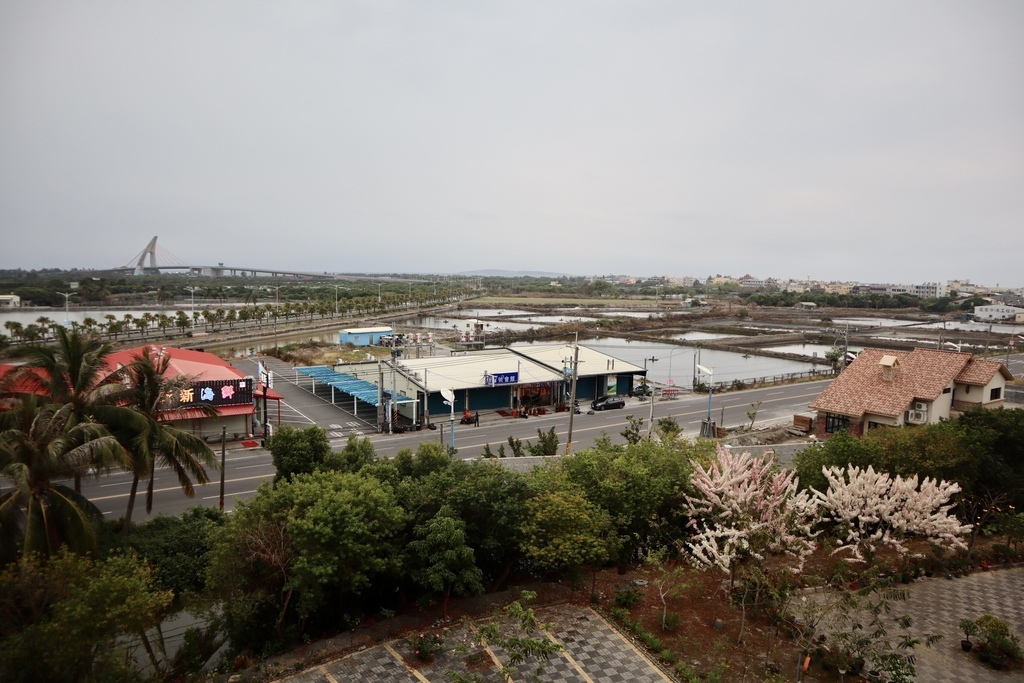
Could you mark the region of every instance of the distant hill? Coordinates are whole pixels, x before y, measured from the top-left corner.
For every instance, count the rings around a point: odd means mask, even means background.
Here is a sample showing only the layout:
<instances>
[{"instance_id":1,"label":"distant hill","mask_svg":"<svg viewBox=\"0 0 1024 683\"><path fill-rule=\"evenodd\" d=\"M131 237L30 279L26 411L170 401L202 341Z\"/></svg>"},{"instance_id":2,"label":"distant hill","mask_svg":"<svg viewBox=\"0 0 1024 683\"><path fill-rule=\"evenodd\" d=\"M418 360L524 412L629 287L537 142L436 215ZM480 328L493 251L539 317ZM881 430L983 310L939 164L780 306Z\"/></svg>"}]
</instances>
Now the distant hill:
<instances>
[{"instance_id":1,"label":"distant hill","mask_svg":"<svg viewBox=\"0 0 1024 683\"><path fill-rule=\"evenodd\" d=\"M495 269L482 269L484 270L467 271L459 272L458 275L465 276L488 277L505 277L509 278L524 277L554 278L565 277L574 277L565 273L544 272L538 271L514 271Z\"/></svg>"}]
</instances>

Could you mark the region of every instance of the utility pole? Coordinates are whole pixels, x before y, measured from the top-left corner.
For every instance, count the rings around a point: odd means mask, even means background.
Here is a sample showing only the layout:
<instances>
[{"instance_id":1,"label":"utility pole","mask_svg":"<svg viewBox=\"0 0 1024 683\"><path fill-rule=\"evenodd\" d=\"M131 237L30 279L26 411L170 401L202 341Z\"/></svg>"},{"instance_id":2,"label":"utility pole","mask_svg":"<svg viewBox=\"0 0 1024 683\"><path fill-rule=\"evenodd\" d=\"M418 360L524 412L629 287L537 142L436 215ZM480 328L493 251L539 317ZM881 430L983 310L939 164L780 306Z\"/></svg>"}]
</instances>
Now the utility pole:
<instances>
[{"instance_id":1,"label":"utility pole","mask_svg":"<svg viewBox=\"0 0 1024 683\"><path fill-rule=\"evenodd\" d=\"M648 435L648 440L652 439L654 411L654 392L646 375L647 365L647 361L657 362L658 358L651 356L653 357L643 359L645 372L644 379L644 386L646 386L650 394L650 409Z\"/></svg>"},{"instance_id":2,"label":"utility pole","mask_svg":"<svg viewBox=\"0 0 1024 683\"><path fill-rule=\"evenodd\" d=\"M226 442L226 426L222 426L221 449L221 474L219 500L219 508L222 512L224 510L225 488L225 464Z\"/></svg>"},{"instance_id":3,"label":"utility pole","mask_svg":"<svg viewBox=\"0 0 1024 683\"><path fill-rule=\"evenodd\" d=\"M427 428L430 427L429 404L429 391L427 381L427 370L424 368L423 390L424 388L424 418Z\"/></svg>"},{"instance_id":4,"label":"utility pole","mask_svg":"<svg viewBox=\"0 0 1024 683\"><path fill-rule=\"evenodd\" d=\"M378 359L378 392L377 409L378 431L382 433L384 428L383 416L384 404L383 406L384 376L382 362Z\"/></svg>"},{"instance_id":5,"label":"utility pole","mask_svg":"<svg viewBox=\"0 0 1024 683\"><path fill-rule=\"evenodd\" d=\"M579 351L578 343L574 345L574 354L571 372L571 385L569 413L570 411L566 448L565 454L568 456L572 454L572 441L573 421L575 413L577 377L579 360L578 361Z\"/></svg>"}]
</instances>

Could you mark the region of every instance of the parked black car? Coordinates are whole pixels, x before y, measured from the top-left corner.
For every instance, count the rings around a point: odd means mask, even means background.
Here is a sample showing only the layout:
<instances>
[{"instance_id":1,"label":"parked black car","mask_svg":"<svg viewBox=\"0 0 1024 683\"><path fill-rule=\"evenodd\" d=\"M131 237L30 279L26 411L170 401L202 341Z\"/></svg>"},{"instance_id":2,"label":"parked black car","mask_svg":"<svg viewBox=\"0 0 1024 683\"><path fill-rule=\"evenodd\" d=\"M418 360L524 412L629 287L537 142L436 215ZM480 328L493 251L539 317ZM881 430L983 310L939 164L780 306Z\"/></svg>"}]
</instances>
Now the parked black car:
<instances>
[{"instance_id":1,"label":"parked black car","mask_svg":"<svg viewBox=\"0 0 1024 683\"><path fill-rule=\"evenodd\" d=\"M622 397L616 396L602 396L592 401L591 406L592 410L599 411L609 409L620 409L625 407L625 401Z\"/></svg>"}]
</instances>

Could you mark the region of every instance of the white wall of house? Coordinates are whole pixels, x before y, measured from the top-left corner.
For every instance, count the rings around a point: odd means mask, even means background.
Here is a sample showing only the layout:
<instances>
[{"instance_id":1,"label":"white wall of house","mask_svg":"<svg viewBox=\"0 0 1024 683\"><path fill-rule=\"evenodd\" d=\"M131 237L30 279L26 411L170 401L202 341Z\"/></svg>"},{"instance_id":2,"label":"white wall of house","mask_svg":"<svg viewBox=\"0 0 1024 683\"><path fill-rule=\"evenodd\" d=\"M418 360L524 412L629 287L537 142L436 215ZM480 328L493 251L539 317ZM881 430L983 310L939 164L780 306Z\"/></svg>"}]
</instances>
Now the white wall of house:
<instances>
[{"instance_id":1,"label":"white wall of house","mask_svg":"<svg viewBox=\"0 0 1024 683\"><path fill-rule=\"evenodd\" d=\"M954 392L955 386L952 382L948 387L951 391L948 393L941 393L931 405L929 413L929 423L933 423L938 422L942 419L949 419L954 397Z\"/></svg>"},{"instance_id":2,"label":"white wall of house","mask_svg":"<svg viewBox=\"0 0 1024 683\"><path fill-rule=\"evenodd\" d=\"M1006 379L998 372L990 382L983 387L966 385L957 385L954 394L954 401L990 408L994 408L1003 404L1005 400ZM992 396L995 389L996 395Z\"/></svg>"}]
</instances>

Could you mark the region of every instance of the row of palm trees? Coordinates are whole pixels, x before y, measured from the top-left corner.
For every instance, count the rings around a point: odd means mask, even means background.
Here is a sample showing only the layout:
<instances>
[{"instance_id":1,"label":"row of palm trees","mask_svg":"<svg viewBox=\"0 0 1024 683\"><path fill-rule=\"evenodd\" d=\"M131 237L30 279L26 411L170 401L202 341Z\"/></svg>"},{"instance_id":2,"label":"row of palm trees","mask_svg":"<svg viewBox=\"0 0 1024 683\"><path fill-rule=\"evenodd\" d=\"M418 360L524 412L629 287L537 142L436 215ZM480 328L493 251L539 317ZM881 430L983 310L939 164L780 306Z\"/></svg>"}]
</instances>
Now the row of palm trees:
<instances>
[{"instance_id":1,"label":"row of palm trees","mask_svg":"<svg viewBox=\"0 0 1024 683\"><path fill-rule=\"evenodd\" d=\"M366 315L383 313L396 302L367 298L363 300L350 299L339 303L324 301L284 302L280 304L269 303L239 308L205 308L190 314L180 309L173 314L146 312L138 316L128 313L119 318L113 314L105 314L102 321L90 317L83 320L81 324L73 322L72 327L81 327L90 332L97 332L115 340L135 330L144 340L149 332L156 330L165 335L174 327L183 335L187 330L202 327L206 331L226 324L230 331L237 324L247 326L253 323L262 328L264 322L283 318L285 323L306 316L311 323L315 315L322 319L339 315ZM11 341L27 343L50 341L64 325L42 315L33 324L26 325L18 321L5 321L4 326Z\"/></svg>"},{"instance_id":2,"label":"row of palm trees","mask_svg":"<svg viewBox=\"0 0 1024 683\"><path fill-rule=\"evenodd\" d=\"M65 543L76 552L95 547L95 527L102 514L81 493L81 479L114 469L129 471L133 479L123 527L128 532L140 481L147 479L146 510L152 510L154 472L158 464L174 470L186 495L193 496L195 483L208 483L207 467L218 468L213 452L201 438L164 421L169 398L190 378L165 376L170 357L155 355L145 346L129 364L111 373L107 360L112 348L94 333L81 328L68 329L56 328L54 345L31 345L27 364L6 376L0 393L0 476L14 487L0 494L0 560L9 561L20 551L52 552ZM175 407L198 409L209 415L213 410L205 406L189 405Z\"/></svg>"}]
</instances>

